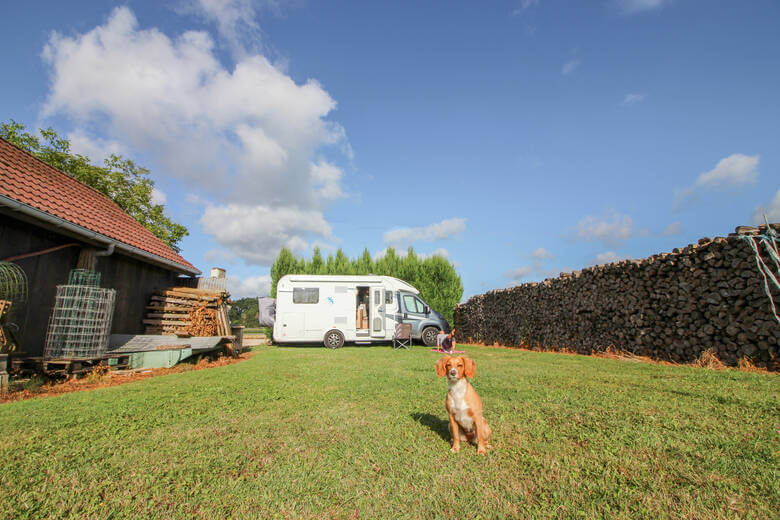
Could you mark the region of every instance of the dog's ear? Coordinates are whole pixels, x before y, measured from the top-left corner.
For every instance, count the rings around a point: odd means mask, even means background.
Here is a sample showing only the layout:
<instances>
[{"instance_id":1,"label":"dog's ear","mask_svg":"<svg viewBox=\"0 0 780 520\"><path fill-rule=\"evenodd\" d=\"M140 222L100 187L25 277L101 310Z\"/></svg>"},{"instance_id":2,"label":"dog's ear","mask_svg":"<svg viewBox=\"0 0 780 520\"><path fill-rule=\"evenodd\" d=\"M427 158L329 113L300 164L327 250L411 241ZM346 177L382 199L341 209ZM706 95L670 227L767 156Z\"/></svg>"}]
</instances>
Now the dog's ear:
<instances>
[{"instance_id":1,"label":"dog's ear","mask_svg":"<svg viewBox=\"0 0 780 520\"><path fill-rule=\"evenodd\" d=\"M441 357L437 362L435 368L436 368L436 372L439 377L444 376L446 372L445 367L448 358L446 357Z\"/></svg>"},{"instance_id":2,"label":"dog's ear","mask_svg":"<svg viewBox=\"0 0 780 520\"><path fill-rule=\"evenodd\" d=\"M475 361L468 357L463 357L465 372L465 376L469 378L475 377L476 371L476 365Z\"/></svg>"}]
</instances>

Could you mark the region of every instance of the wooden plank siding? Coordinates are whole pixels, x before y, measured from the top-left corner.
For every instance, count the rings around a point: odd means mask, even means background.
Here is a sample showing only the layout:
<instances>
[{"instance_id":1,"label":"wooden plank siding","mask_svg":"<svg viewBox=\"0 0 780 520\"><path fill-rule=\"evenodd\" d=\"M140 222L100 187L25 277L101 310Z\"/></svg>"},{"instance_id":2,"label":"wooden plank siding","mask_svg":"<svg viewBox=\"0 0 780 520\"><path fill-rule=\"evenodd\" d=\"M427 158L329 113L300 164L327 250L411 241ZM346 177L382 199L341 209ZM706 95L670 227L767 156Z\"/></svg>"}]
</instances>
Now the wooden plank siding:
<instances>
[{"instance_id":1,"label":"wooden plank siding","mask_svg":"<svg viewBox=\"0 0 780 520\"><path fill-rule=\"evenodd\" d=\"M111 256L97 258L96 270L101 273L101 287L116 289L117 293L112 329L112 333L129 334L141 334L145 331L142 322L150 297L155 289L184 285L176 272L129 257L115 251ZM22 316L17 316L21 329L19 338L24 356L42 356L50 313L54 303L57 285L66 283L70 271L76 267L81 247L69 247L49 253L13 261L24 270L28 278L30 297ZM7 214L0 213L0 259L37 251L51 247L79 241L17 219Z\"/></svg>"}]
</instances>

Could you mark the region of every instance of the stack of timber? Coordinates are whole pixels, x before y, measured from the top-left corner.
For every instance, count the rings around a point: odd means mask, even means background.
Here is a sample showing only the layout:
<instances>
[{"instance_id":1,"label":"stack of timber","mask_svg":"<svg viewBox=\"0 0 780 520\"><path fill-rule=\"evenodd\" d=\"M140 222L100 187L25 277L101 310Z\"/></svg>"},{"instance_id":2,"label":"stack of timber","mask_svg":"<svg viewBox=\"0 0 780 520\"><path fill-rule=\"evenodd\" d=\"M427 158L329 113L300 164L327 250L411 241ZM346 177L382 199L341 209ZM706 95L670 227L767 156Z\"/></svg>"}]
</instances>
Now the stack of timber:
<instances>
[{"instance_id":1,"label":"stack of timber","mask_svg":"<svg viewBox=\"0 0 780 520\"><path fill-rule=\"evenodd\" d=\"M230 336L230 325L227 309L229 294L221 290L200 289L185 287L175 287L167 289L155 291L148 306L146 317L143 321L146 334L161 335L173 335L202 337L209 336Z\"/></svg>"},{"instance_id":2,"label":"stack of timber","mask_svg":"<svg viewBox=\"0 0 780 520\"><path fill-rule=\"evenodd\" d=\"M728 237L702 238L697 243L639 260L628 260L585 268L537 283L528 283L475 296L454 309L458 341L525 347L541 350L565 350L588 354L611 348L659 360L688 363L697 360L708 350L726 364L735 366L746 360L759 367L780 371L780 322L774 315L780 301L780 289L757 267L764 265L775 269L776 252L770 252L770 241L759 243L752 241L768 234L768 226L739 226ZM780 233L780 224L769 224Z\"/></svg>"}]
</instances>

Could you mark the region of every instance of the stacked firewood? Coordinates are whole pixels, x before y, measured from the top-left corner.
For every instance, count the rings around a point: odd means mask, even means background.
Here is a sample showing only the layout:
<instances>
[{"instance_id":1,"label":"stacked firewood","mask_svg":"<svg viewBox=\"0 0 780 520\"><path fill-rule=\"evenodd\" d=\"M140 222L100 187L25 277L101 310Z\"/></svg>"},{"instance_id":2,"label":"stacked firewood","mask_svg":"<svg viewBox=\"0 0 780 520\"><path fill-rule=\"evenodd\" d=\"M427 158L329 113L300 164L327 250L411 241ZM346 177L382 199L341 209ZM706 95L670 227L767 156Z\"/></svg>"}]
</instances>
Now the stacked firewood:
<instances>
[{"instance_id":1,"label":"stacked firewood","mask_svg":"<svg viewBox=\"0 0 780 520\"><path fill-rule=\"evenodd\" d=\"M143 321L146 334L165 335L181 335L202 337L207 336L230 336L230 324L227 309L229 294L224 291L192 288L186 287L175 287L167 289L155 291L148 306L146 317Z\"/></svg>"},{"instance_id":2,"label":"stacked firewood","mask_svg":"<svg viewBox=\"0 0 780 520\"><path fill-rule=\"evenodd\" d=\"M766 229L740 226L733 235L714 239L703 238L696 244L641 260L627 260L562 274L557 278L477 295L455 308L455 322L459 340L552 350L566 349L586 354L612 348L656 359L683 362L694 361L706 351L711 351L726 364L735 365L743 358L748 358L756 365L769 368L777 367L780 360L780 326L774 316L768 290L776 304L780 303L780 292L770 283L768 289L757 266L757 258L749 240ZM760 250L764 264L775 265L763 245Z\"/></svg>"}]
</instances>

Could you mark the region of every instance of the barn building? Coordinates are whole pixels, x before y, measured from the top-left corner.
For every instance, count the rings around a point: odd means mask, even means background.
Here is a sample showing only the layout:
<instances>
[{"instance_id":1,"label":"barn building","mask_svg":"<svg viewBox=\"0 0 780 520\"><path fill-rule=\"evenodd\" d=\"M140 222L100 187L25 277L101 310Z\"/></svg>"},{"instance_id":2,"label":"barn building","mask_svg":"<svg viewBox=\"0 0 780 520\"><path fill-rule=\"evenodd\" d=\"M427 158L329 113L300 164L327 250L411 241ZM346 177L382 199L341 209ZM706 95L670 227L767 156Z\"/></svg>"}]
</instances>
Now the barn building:
<instances>
[{"instance_id":1,"label":"barn building","mask_svg":"<svg viewBox=\"0 0 780 520\"><path fill-rule=\"evenodd\" d=\"M93 269L101 274L101 287L116 289L116 303L111 332L123 334L142 334L145 308L154 290L188 283L191 278L199 275L200 271L125 212L109 198L0 138L0 261L13 262L25 272L29 286L27 303L14 314L19 328L17 337L23 356L41 356L44 348L49 317L55 300L56 286L67 282L70 271L76 268Z\"/></svg>"}]
</instances>

